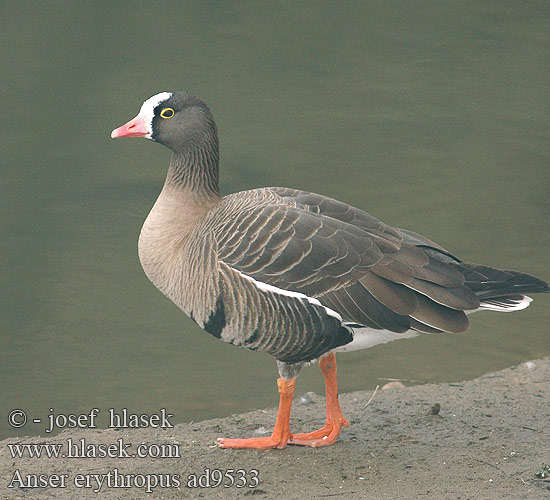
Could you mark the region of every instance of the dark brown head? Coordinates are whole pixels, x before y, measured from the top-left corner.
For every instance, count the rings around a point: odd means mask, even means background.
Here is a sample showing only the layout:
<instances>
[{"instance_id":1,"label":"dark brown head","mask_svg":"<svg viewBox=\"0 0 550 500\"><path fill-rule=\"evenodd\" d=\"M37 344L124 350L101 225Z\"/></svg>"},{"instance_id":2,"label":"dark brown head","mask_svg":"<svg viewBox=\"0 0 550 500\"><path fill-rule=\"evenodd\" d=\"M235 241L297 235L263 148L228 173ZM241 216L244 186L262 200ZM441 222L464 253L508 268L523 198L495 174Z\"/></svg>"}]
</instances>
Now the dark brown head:
<instances>
[{"instance_id":1,"label":"dark brown head","mask_svg":"<svg viewBox=\"0 0 550 500\"><path fill-rule=\"evenodd\" d=\"M157 142L167 147L177 154L182 154L207 143L217 142L217 130L211 112L204 102L193 96L183 92L162 92L150 98L144 102L137 116L126 124L112 131L111 137L144 137Z\"/></svg>"}]
</instances>

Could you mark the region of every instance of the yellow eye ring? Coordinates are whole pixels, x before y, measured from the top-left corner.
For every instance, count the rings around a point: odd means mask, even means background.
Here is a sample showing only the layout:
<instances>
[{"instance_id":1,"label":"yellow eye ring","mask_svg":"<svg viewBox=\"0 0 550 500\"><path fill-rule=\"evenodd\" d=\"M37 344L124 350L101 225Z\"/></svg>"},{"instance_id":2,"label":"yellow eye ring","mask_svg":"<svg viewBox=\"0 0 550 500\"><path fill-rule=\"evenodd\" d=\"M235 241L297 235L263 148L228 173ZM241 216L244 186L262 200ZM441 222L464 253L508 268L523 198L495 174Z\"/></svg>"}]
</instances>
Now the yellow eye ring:
<instances>
[{"instance_id":1,"label":"yellow eye ring","mask_svg":"<svg viewBox=\"0 0 550 500\"><path fill-rule=\"evenodd\" d=\"M160 116L165 119L169 119L173 117L175 113L173 109L171 108L165 108L161 111Z\"/></svg>"}]
</instances>

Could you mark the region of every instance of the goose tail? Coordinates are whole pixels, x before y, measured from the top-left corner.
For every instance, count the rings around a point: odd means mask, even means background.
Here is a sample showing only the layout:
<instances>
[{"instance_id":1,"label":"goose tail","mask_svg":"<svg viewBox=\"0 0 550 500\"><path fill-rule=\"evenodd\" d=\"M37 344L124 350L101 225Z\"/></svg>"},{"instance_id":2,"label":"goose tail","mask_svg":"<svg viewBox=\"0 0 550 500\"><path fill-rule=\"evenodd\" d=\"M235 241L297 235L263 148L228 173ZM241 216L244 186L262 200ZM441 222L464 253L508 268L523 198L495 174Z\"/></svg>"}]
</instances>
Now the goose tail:
<instances>
[{"instance_id":1,"label":"goose tail","mask_svg":"<svg viewBox=\"0 0 550 500\"><path fill-rule=\"evenodd\" d=\"M460 262L451 264L465 276L465 285L473 291L480 299L480 310L489 310L501 312L510 312L522 310L528 307L532 300L526 293L550 293L550 287L545 281L528 274L510 270L502 270L486 266Z\"/></svg>"}]
</instances>

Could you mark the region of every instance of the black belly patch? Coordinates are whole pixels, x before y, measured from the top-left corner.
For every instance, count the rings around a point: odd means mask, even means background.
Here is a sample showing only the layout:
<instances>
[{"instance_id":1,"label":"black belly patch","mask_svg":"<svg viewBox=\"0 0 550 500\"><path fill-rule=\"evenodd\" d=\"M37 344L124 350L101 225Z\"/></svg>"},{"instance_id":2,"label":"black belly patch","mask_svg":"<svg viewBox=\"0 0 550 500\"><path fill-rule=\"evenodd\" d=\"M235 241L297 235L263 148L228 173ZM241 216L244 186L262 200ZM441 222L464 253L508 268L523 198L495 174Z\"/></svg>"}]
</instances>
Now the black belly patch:
<instances>
[{"instance_id":1,"label":"black belly patch","mask_svg":"<svg viewBox=\"0 0 550 500\"><path fill-rule=\"evenodd\" d=\"M259 337L259 333L258 329L256 329L251 336L244 341L244 345L248 347L249 345L257 341Z\"/></svg>"},{"instance_id":2,"label":"black belly patch","mask_svg":"<svg viewBox=\"0 0 550 500\"><path fill-rule=\"evenodd\" d=\"M212 335L217 338L221 338L221 334L223 330L226 325L226 318L224 304L220 295L216 302L216 306L215 311L211 313L208 319L204 324L203 329Z\"/></svg>"}]
</instances>

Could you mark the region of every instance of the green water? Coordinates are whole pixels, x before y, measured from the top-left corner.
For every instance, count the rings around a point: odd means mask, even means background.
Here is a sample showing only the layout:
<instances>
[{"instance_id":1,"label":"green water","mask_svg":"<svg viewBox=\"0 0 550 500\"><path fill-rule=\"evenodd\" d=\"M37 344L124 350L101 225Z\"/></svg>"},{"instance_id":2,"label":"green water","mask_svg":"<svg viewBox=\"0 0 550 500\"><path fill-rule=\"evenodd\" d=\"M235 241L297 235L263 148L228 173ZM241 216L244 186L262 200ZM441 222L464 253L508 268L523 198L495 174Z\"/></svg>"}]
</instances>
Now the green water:
<instances>
[{"instance_id":1,"label":"green water","mask_svg":"<svg viewBox=\"0 0 550 500\"><path fill-rule=\"evenodd\" d=\"M220 129L222 186L225 193L264 185L283 185L323 193L354 204L391 224L412 229L435 240L467 260L521 270L549 279L550 133L550 10L547 2L413 2L406 0L390 2L208 2L6 1L0 8L2 104L0 200L1 204L0 437L35 434L45 428L31 423L18 431L7 426L7 411L20 407L32 418L46 418L49 412L82 413L94 408L126 407L135 412L152 412L164 407L175 414L174 422L202 419L276 405L276 366L269 356L231 347L202 332L146 280L137 258L136 243L139 230L163 183L169 152L147 140L110 140L110 131L135 115L144 99L163 90L185 90L203 97L210 104ZM339 356L340 391L372 389L385 378L399 378L421 382L459 380L550 354L549 296L539 296L528 310L511 315L483 313L472 318L472 328L464 335L427 336ZM323 392L322 379L315 366L302 371L297 392Z\"/></svg>"}]
</instances>

